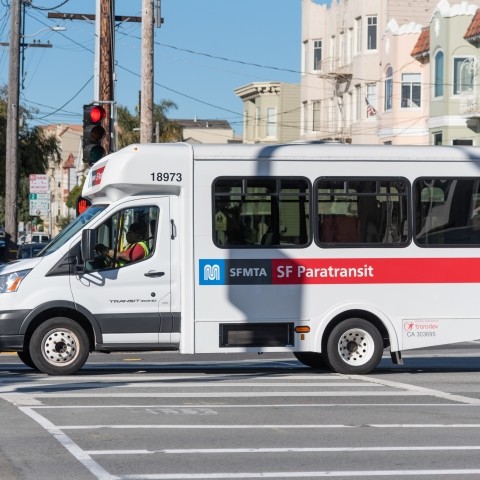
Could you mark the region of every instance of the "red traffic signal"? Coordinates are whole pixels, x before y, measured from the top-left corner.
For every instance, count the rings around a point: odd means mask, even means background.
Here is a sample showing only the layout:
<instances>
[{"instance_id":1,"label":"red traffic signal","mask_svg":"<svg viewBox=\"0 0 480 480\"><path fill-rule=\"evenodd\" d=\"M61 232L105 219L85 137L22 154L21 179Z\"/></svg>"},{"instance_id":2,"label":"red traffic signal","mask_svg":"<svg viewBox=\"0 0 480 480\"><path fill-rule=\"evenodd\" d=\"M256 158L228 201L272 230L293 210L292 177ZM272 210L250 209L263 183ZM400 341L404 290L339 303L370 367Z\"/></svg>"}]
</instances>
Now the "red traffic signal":
<instances>
[{"instance_id":1,"label":"red traffic signal","mask_svg":"<svg viewBox=\"0 0 480 480\"><path fill-rule=\"evenodd\" d=\"M102 141L106 134L106 131L101 122L106 118L106 110L100 105L89 104L83 106L83 161L91 166L103 157L107 153L102 145Z\"/></svg>"},{"instance_id":2,"label":"red traffic signal","mask_svg":"<svg viewBox=\"0 0 480 480\"><path fill-rule=\"evenodd\" d=\"M81 197L79 197L77 198L76 207L76 211L77 215L79 215L89 208L91 206L91 202L85 198Z\"/></svg>"},{"instance_id":3,"label":"red traffic signal","mask_svg":"<svg viewBox=\"0 0 480 480\"><path fill-rule=\"evenodd\" d=\"M100 106L96 105L92 106L90 106L90 107L87 111L89 115L90 119L90 123L98 123L102 121L106 116L106 112L104 108Z\"/></svg>"}]
</instances>

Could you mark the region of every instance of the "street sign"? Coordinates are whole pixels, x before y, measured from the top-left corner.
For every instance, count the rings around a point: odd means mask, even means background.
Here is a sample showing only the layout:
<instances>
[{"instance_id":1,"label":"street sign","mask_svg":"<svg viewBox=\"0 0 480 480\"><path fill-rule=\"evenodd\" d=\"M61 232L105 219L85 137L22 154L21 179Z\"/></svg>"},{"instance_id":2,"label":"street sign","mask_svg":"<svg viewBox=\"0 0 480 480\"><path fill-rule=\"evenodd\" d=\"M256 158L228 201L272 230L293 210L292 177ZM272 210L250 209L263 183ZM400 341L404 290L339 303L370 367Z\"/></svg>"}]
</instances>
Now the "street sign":
<instances>
[{"instance_id":1,"label":"street sign","mask_svg":"<svg viewBox=\"0 0 480 480\"><path fill-rule=\"evenodd\" d=\"M50 201L48 193L29 193L29 212L30 216L44 216L48 215L50 208Z\"/></svg>"},{"instance_id":2,"label":"street sign","mask_svg":"<svg viewBox=\"0 0 480 480\"><path fill-rule=\"evenodd\" d=\"M49 187L48 176L43 174L30 174L29 177L30 189L30 193L49 193Z\"/></svg>"}]
</instances>

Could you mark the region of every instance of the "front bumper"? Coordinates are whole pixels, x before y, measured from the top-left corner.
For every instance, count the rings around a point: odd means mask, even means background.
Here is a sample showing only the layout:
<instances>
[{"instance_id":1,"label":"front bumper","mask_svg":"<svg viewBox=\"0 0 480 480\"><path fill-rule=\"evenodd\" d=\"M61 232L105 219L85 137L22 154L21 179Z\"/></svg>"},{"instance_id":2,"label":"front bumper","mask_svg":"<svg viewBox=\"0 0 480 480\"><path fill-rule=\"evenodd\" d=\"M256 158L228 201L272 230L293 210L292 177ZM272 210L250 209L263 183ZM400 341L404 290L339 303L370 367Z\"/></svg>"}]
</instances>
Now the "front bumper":
<instances>
[{"instance_id":1,"label":"front bumper","mask_svg":"<svg viewBox=\"0 0 480 480\"><path fill-rule=\"evenodd\" d=\"M0 352L15 352L23 350L24 342L24 335L0 335Z\"/></svg>"},{"instance_id":2,"label":"front bumper","mask_svg":"<svg viewBox=\"0 0 480 480\"><path fill-rule=\"evenodd\" d=\"M22 325L30 311L31 310L13 310L9 311L0 311L0 351L18 351L23 349L24 335L20 334Z\"/></svg>"}]
</instances>

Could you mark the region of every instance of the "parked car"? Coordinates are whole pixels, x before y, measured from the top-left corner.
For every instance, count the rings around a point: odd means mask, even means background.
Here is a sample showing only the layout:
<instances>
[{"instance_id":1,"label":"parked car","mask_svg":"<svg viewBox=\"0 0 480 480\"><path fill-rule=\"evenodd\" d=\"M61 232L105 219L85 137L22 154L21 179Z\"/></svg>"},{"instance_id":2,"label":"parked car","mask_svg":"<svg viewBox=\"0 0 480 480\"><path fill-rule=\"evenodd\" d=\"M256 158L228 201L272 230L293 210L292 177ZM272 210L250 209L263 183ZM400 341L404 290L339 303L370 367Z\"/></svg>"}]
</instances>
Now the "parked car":
<instances>
[{"instance_id":1,"label":"parked car","mask_svg":"<svg viewBox=\"0 0 480 480\"><path fill-rule=\"evenodd\" d=\"M34 232L36 233L31 233L30 238L30 243L48 243L50 240L50 236L49 234Z\"/></svg>"},{"instance_id":2,"label":"parked car","mask_svg":"<svg viewBox=\"0 0 480 480\"><path fill-rule=\"evenodd\" d=\"M19 259L23 259L35 257L49 242L36 242L34 243L25 243L20 245L18 249L17 258Z\"/></svg>"}]
</instances>

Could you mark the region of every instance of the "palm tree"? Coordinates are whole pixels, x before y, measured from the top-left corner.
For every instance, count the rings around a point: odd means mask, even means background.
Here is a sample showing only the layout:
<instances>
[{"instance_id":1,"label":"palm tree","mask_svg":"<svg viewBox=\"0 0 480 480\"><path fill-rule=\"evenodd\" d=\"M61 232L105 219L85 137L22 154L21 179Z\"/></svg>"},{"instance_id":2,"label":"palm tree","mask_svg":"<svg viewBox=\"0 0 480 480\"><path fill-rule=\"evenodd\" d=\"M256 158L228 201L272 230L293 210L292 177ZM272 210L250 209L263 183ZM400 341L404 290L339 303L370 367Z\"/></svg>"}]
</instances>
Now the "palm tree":
<instances>
[{"instance_id":1,"label":"palm tree","mask_svg":"<svg viewBox=\"0 0 480 480\"><path fill-rule=\"evenodd\" d=\"M177 109L177 105L173 101L164 99L159 103L153 105L153 122L155 126L158 122L159 128L159 142L162 143L172 142L181 140L181 127L174 121L168 119L166 113L171 109ZM122 148L133 143L138 143L140 140L140 133L138 129L140 122L138 107L135 108L135 115L131 114L127 107L121 106L117 106L117 143L118 149Z\"/></svg>"}]
</instances>

